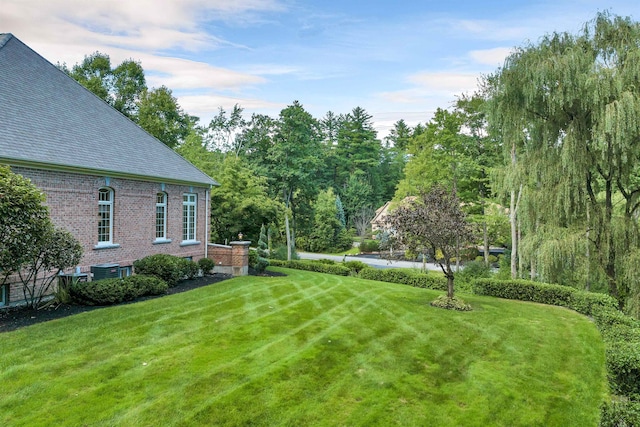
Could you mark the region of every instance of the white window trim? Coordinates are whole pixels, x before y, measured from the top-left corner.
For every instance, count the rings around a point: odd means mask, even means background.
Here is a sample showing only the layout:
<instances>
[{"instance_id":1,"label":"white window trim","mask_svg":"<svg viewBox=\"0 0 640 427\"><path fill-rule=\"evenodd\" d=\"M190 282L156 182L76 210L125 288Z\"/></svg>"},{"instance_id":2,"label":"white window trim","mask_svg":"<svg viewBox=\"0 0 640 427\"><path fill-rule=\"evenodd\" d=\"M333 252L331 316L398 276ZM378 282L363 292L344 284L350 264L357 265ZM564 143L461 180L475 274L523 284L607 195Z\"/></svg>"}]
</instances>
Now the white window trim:
<instances>
[{"instance_id":1,"label":"white window trim","mask_svg":"<svg viewBox=\"0 0 640 427\"><path fill-rule=\"evenodd\" d=\"M166 192L157 192L156 195L156 228L155 233L156 231L156 237L154 243L169 243L172 241L167 238L167 232L168 200L168 196ZM158 207L164 207L163 230L163 235L160 237L157 236L157 211ZM158 203L157 199L159 194L162 194L164 199L163 203Z\"/></svg>"},{"instance_id":2,"label":"white window trim","mask_svg":"<svg viewBox=\"0 0 640 427\"><path fill-rule=\"evenodd\" d=\"M114 192L112 188L106 187L101 187L99 190L99 195L102 190L108 190L110 196L108 201L102 201L98 196L98 206L105 206L105 205L109 207L109 237L108 241L99 241L95 247L95 248L110 247L116 247L120 245L114 245L113 240L114 218ZM100 230L98 230L98 239L100 239Z\"/></svg>"},{"instance_id":3,"label":"white window trim","mask_svg":"<svg viewBox=\"0 0 640 427\"><path fill-rule=\"evenodd\" d=\"M197 193L183 193L183 210L182 221L183 225L182 236L183 237L182 244L196 244L198 243L196 239L197 237L196 231L197 231ZM185 207L191 207L193 210L193 224L189 223L189 215L187 214L186 218L187 220L185 225ZM193 226L192 227L192 238L189 238L189 229L189 225ZM185 200L185 196L186 196L189 200ZM186 238L185 240L185 234L187 234ZM193 197L193 201L190 200Z\"/></svg>"}]
</instances>

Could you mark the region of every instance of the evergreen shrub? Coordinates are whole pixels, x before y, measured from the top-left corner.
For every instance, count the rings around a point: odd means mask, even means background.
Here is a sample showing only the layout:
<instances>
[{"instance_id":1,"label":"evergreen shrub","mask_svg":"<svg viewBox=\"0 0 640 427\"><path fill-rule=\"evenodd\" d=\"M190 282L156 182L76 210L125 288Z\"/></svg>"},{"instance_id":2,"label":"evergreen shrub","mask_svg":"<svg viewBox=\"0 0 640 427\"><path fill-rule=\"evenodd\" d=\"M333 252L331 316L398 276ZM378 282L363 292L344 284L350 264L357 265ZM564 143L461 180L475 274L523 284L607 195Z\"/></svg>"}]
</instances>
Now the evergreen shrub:
<instances>
[{"instance_id":1,"label":"evergreen shrub","mask_svg":"<svg viewBox=\"0 0 640 427\"><path fill-rule=\"evenodd\" d=\"M380 269L368 268L360 271L360 278L409 285L415 287L436 290L447 290L447 279L443 276L425 273L418 273L405 269Z\"/></svg>"},{"instance_id":2,"label":"evergreen shrub","mask_svg":"<svg viewBox=\"0 0 640 427\"><path fill-rule=\"evenodd\" d=\"M213 270L215 267L215 261L212 260L208 258L202 258L197 261L199 267L202 271L203 274L211 274Z\"/></svg>"},{"instance_id":3,"label":"evergreen shrub","mask_svg":"<svg viewBox=\"0 0 640 427\"><path fill-rule=\"evenodd\" d=\"M360 244L359 248L360 252L365 253L378 252L380 249L380 243L376 240L365 240Z\"/></svg>"},{"instance_id":4,"label":"evergreen shrub","mask_svg":"<svg viewBox=\"0 0 640 427\"><path fill-rule=\"evenodd\" d=\"M358 275L363 269L370 268L366 263L360 261L354 260L350 260L352 261L347 261L342 264L349 269L353 275Z\"/></svg>"},{"instance_id":5,"label":"evergreen shrub","mask_svg":"<svg viewBox=\"0 0 640 427\"><path fill-rule=\"evenodd\" d=\"M133 263L135 273L141 275L152 275L162 279L171 287L175 286L180 280L189 275L191 267L187 264L185 259L179 257L166 254L154 254L138 260Z\"/></svg>"},{"instance_id":6,"label":"evergreen shrub","mask_svg":"<svg viewBox=\"0 0 640 427\"><path fill-rule=\"evenodd\" d=\"M130 301L145 295L156 295L165 293L168 287L166 283L161 279L155 276L135 275L130 277L105 279L88 282L73 282L69 288L70 294L73 300L81 304L88 305L107 305L120 303L126 301Z\"/></svg>"},{"instance_id":7,"label":"evergreen shrub","mask_svg":"<svg viewBox=\"0 0 640 427\"><path fill-rule=\"evenodd\" d=\"M275 260L270 260L270 264L274 266L296 269L315 272L332 274L336 275L347 276L350 274L349 268L339 264L327 264L318 262L314 262L298 260L287 261Z\"/></svg>"}]
</instances>

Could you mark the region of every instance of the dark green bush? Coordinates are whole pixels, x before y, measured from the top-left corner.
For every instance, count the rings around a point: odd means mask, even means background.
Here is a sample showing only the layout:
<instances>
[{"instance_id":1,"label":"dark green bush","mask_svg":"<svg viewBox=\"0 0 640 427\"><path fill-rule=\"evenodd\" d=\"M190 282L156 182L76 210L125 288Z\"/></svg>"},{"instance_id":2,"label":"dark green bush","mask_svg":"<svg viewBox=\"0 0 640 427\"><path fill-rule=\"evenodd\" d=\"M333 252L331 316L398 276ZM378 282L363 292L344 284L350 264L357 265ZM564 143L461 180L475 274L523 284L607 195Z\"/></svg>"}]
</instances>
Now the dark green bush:
<instances>
[{"instance_id":1,"label":"dark green bush","mask_svg":"<svg viewBox=\"0 0 640 427\"><path fill-rule=\"evenodd\" d=\"M198 260L198 265L200 269L201 269L203 274L211 274L213 270L215 267L215 261L212 260L208 258L202 258Z\"/></svg>"},{"instance_id":2,"label":"dark green bush","mask_svg":"<svg viewBox=\"0 0 640 427\"><path fill-rule=\"evenodd\" d=\"M606 365L611 389L615 394L622 395L640 395L640 343L634 342L618 342L606 344Z\"/></svg>"},{"instance_id":3,"label":"dark green bush","mask_svg":"<svg viewBox=\"0 0 640 427\"><path fill-rule=\"evenodd\" d=\"M271 266L280 267L286 267L287 261L278 259L273 259L272 257L269 261Z\"/></svg>"},{"instance_id":4,"label":"dark green bush","mask_svg":"<svg viewBox=\"0 0 640 427\"><path fill-rule=\"evenodd\" d=\"M601 414L600 427L625 427L640 426L640 402L636 401L622 400L616 400L603 404Z\"/></svg>"},{"instance_id":5,"label":"dark green bush","mask_svg":"<svg viewBox=\"0 0 640 427\"><path fill-rule=\"evenodd\" d=\"M479 261L472 261L465 264L463 269L459 272L455 274L455 282L456 284L464 282L470 286L473 280L481 278L487 278L491 277L491 271L490 267L486 265L482 259Z\"/></svg>"},{"instance_id":6,"label":"dark green bush","mask_svg":"<svg viewBox=\"0 0 640 427\"><path fill-rule=\"evenodd\" d=\"M132 276L126 277L122 280L126 283L127 282L134 288L138 290L138 296L153 295L159 295L167 293L168 286L165 281L155 276L143 275L134 275Z\"/></svg>"},{"instance_id":7,"label":"dark green bush","mask_svg":"<svg viewBox=\"0 0 640 427\"><path fill-rule=\"evenodd\" d=\"M631 342L640 343L640 327L635 327L623 324L612 324L605 328L600 328L601 333L604 341L608 343L625 342Z\"/></svg>"},{"instance_id":8,"label":"dark green bush","mask_svg":"<svg viewBox=\"0 0 640 427\"><path fill-rule=\"evenodd\" d=\"M361 243L359 247L360 252L364 253L377 252L380 250L380 245L379 241L375 240L366 240L362 242Z\"/></svg>"},{"instance_id":9,"label":"dark green bush","mask_svg":"<svg viewBox=\"0 0 640 427\"><path fill-rule=\"evenodd\" d=\"M574 290L571 296L570 302L568 307L580 313L590 316L596 311L601 311L601 309L608 309L617 311L618 304L616 299L606 294L597 293L577 290Z\"/></svg>"},{"instance_id":10,"label":"dark green bush","mask_svg":"<svg viewBox=\"0 0 640 427\"><path fill-rule=\"evenodd\" d=\"M555 285L525 280L497 280L489 278L490 279L478 279L473 282L472 286L473 292L479 295L485 295L517 300L537 302L539 303L569 307L572 296L576 289L560 285Z\"/></svg>"},{"instance_id":11,"label":"dark green bush","mask_svg":"<svg viewBox=\"0 0 640 427\"><path fill-rule=\"evenodd\" d=\"M188 275L187 266L184 259L179 257L166 254L154 254L135 261L133 265L136 274L151 275L161 278L171 287L175 286L178 282Z\"/></svg>"},{"instance_id":12,"label":"dark green bush","mask_svg":"<svg viewBox=\"0 0 640 427\"><path fill-rule=\"evenodd\" d=\"M262 273L269 265L268 259L259 256L258 252L255 250L249 250L249 267L255 270L259 273Z\"/></svg>"},{"instance_id":13,"label":"dark green bush","mask_svg":"<svg viewBox=\"0 0 640 427\"><path fill-rule=\"evenodd\" d=\"M360 278L409 285L414 287L437 290L447 290L447 280L443 276L432 274L418 273L405 269L380 269L368 268L360 271Z\"/></svg>"},{"instance_id":14,"label":"dark green bush","mask_svg":"<svg viewBox=\"0 0 640 427\"><path fill-rule=\"evenodd\" d=\"M410 270L404 269L395 269L366 269L360 272L360 277L364 279L374 280L394 283L407 284L410 277L418 274Z\"/></svg>"},{"instance_id":15,"label":"dark green bush","mask_svg":"<svg viewBox=\"0 0 640 427\"><path fill-rule=\"evenodd\" d=\"M322 264L333 265L337 263L333 260L329 259L324 259L324 258L322 259L315 260L312 262L317 262Z\"/></svg>"},{"instance_id":16,"label":"dark green bush","mask_svg":"<svg viewBox=\"0 0 640 427\"><path fill-rule=\"evenodd\" d=\"M197 262L193 261L189 259L177 257L179 266L181 273L180 280L185 279L193 279L198 276L200 268Z\"/></svg>"},{"instance_id":17,"label":"dark green bush","mask_svg":"<svg viewBox=\"0 0 640 427\"><path fill-rule=\"evenodd\" d=\"M353 260L351 261L347 261L342 264L346 267L349 268L352 273L357 275L361 271L366 268L370 268L366 263L359 261Z\"/></svg>"},{"instance_id":18,"label":"dark green bush","mask_svg":"<svg viewBox=\"0 0 640 427\"><path fill-rule=\"evenodd\" d=\"M149 276L137 275L123 278L118 278L106 279L88 282L73 282L70 286L69 290L73 300L81 304L88 305L108 305L133 300L144 295L161 294L167 291L168 286L164 281L154 276Z\"/></svg>"},{"instance_id":19,"label":"dark green bush","mask_svg":"<svg viewBox=\"0 0 640 427\"><path fill-rule=\"evenodd\" d=\"M314 262L298 260L286 261L274 260L270 260L270 265L288 268L331 274L345 276L349 276L350 270L342 265L338 264L333 265L331 264L326 264L318 262Z\"/></svg>"}]
</instances>

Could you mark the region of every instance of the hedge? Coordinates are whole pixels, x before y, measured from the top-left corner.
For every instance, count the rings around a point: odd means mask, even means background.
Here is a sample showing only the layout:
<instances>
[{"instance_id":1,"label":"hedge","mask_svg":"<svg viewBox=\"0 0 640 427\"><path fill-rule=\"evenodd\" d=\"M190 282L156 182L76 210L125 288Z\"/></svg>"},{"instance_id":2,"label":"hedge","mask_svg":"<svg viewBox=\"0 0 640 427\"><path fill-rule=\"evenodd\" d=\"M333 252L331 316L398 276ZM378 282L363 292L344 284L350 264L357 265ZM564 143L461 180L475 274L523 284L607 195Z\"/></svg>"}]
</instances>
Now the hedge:
<instances>
[{"instance_id":1,"label":"hedge","mask_svg":"<svg viewBox=\"0 0 640 427\"><path fill-rule=\"evenodd\" d=\"M410 270L402 269L380 269L368 268L360 271L359 277L365 279L380 281L403 284L409 285L415 287L436 290L447 291L447 279L443 276L420 273L416 273Z\"/></svg>"},{"instance_id":2,"label":"hedge","mask_svg":"<svg viewBox=\"0 0 640 427\"><path fill-rule=\"evenodd\" d=\"M145 295L158 295L166 292L168 285L163 280L154 276L136 275L123 278L115 278L91 281L92 282L73 282L69 287L70 294L74 301L84 305L105 305L116 304L125 301L130 301Z\"/></svg>"},{"instance_id":3,"label":"hedge","mask_svg":"<svg viewBox=\"0 0 640 427\"><path fill-rule=\"evenodd\" d=\"M271 266L275 266L309 271L323 273L345 276L349 276L351 269L340 264L329 264L317 262L307 262L299 260L284 261L278 260L269 260Z\"/></svg>"},{"instance_id":4,"label":"hedge","mask_svg":"<svg viewBox=\"0 0 640 427\"><path fill-rule=\"evenodd\" d=\"M136 274L147 275L152 275L160 278L166 282L169 287L173 287L180 281L186 278L191 279L197 276L200 269L196 262L176 256L165 254L154 254L138 260L133 263L134 270Z\"/></svg>"}]
</instances>

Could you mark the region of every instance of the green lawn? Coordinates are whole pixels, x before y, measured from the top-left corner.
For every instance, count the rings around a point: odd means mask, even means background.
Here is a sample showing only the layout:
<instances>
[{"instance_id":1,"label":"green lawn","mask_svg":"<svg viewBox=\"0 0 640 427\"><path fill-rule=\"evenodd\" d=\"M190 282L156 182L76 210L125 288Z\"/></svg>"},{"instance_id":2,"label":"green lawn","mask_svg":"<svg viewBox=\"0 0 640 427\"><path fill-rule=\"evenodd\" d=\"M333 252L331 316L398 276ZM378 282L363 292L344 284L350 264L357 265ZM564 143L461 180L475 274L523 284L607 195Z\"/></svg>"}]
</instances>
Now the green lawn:
<instances>
[{"instance_id":1,"label":"green lawn","mask_svg":"<svg viewBox=\"0 0 640 427\"><path fill-rule=\"evenodd\" d=\"M603 346L595 326L586 318L563 308L464 295L476 310L462 313L433 308L427 304L440 293L406 286L285 269L289 277L241 277L192 291L140 303L102 309L0 335L0 426L100 425L105 426L281 425L520 426L596 426L600 407L606 389Z\"/></svg>"}]
</instances>

